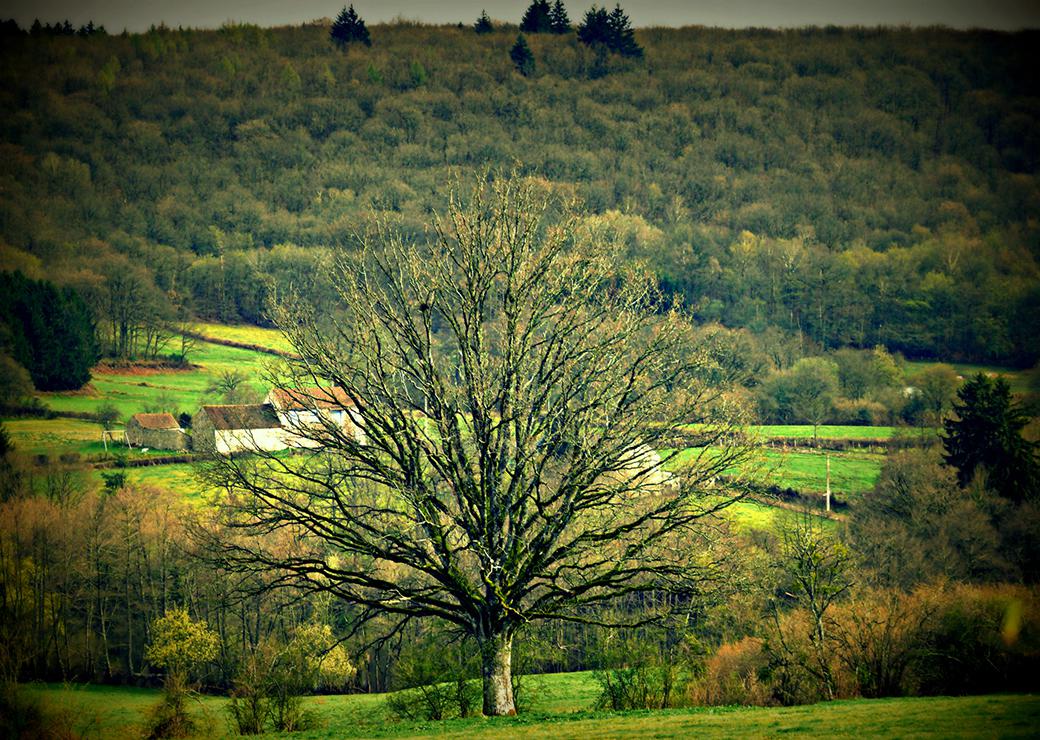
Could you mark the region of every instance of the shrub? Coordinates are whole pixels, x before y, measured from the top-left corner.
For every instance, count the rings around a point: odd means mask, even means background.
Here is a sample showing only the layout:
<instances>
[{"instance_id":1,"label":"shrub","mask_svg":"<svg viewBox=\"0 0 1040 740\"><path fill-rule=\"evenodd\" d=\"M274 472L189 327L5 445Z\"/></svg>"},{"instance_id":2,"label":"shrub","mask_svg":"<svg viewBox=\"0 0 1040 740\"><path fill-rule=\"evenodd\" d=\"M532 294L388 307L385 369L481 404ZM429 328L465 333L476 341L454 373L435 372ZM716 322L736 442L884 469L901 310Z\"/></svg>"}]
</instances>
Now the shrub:
<instances>
[{"instance_id":1,"label":"shrub","mask_svg":"<svg viewBox=\"0 0 1040 740\"><path fill-rule=\"evenodd\" d=\"M600 707L616 710L639 709L659 709L683 705L688 700L690 683L703 671L702 650L697 642L689 638L669 648L647 649L633 641L626 643L624 653L630 659L619 667L595 671L594 677L601 687L601 693L597 703Z\"/></svg>"},{"instance_id":2,"label":"shrub","mask_svg":"<svg viewBox=\"0 0 1040 740\"><path fill-rule=\"evenodd\" d=\"M907 675L915 660L920 659L922 648L922 633L935 611L934 601L919 593L909 595L897 590L882 591L877 590L858 595L852 602L836 606L833 616L833 632L838 645L839 660L860 695L870 698L902 695L908 692Z\"/></svg>"},{"instance_id":3,"label":"shrub","mask_svg":"<svg viewBox=\"0 0 1040 740\"><path fill-rule=\"evenodd\" d=\"M476 713L481 704L479 696L480 688L476 679L476 671L470 656L465 653L463 644L446 640L440 632L432 632L421 636L411 647L403 652L394 670L393 684L400 689L387 697L387 709L397 718L438 720L453 717L464 717ZM514 681L514 689L519 686Z\"/></svg>"},{"instance_id":4,"label":"shrub","mask_svg":"<svg viewBox=\"0 0 1040 740\"><path fill-rule=\"evenodd\" d=\"M910 688L921 695L949 695L1037 690L1040 686L1040 601L1035 591L1025 587L1008 585L975 586L959 585L930 597L935 603L934 617L926 623L920 637L920 648L909 672Z\"/></svg>"},{"instance_id":5,"label":"shrub","mask_svg":"<svg viewBox=\"0 0 1040 740\"><path fill-rule=\"evenodd\" d=\"M735 705L750 705L763 706L774 703L769 688L762 680L760 675L768 663L768 658L763 649L764 643L760 638L746 637L737 642L724 644L707 660L704 675L690 687L691 703L714 706Z\"/></svg>"}]
</instances>

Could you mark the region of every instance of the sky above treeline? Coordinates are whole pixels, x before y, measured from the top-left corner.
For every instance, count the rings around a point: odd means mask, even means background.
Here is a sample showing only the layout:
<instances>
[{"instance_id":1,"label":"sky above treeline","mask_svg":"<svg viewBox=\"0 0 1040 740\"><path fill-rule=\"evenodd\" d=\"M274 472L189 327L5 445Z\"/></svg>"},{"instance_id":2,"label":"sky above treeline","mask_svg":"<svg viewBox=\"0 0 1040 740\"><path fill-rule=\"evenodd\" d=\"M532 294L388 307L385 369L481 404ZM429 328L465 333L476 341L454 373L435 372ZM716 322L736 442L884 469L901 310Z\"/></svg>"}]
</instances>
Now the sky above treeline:
<instances>
[{"instance_id":1,"label":"sky above treeline","mask_svg":"<svg viewBox=\"0 0 1040 740\"><path fill-rule=\"evenodd\" d=\"M1004 30L1040 28L1040 0L790 0L629 0L622 4L635 27L700 25L738 28L751 27L794 27L810 25L943 25L955 28L977 27ZM25 28L37 18L46 23L67 19L79 26L91 19L111 32L147 30L151 25L215 28L227 22L250 23L265 26L297 24L337 14L343 3L318 0L5 0L0 7L0 18L13 18ZM495 20L518 23L529 0L357 0L353 5L369 25L401 18L431 23L472 23L483 9ZM578 22L593 1L564 0L572 21ZM599 0L598 4L613 7L613 1Z\"/></svg>"}]
</instances>

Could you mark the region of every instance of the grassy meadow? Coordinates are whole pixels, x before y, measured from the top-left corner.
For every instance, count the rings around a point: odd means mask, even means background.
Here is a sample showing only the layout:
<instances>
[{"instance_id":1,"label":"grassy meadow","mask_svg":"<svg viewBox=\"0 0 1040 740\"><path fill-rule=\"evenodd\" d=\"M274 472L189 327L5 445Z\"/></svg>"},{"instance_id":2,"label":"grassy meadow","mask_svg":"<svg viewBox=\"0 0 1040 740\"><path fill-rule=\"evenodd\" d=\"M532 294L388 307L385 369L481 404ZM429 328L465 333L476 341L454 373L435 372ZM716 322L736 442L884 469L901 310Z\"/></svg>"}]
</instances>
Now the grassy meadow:
<instances>
[{"instance_id":1,"label":"grassy meadow","mask_svg":"<svg viewBox=\"0 0 1040 740\"><path fill-rule=\"evenodd\" d=\"M426 738L430 737L509 738L522 734L534 737L574 738L641 737L763 737L781 734L797 736L946 737L1030 737L1040 725L1040 696L1018 695L850 700L789 708L707 707L653 711L608 712L594 709L599 688L589 672L535 676L524 679L530 705L518 717L493 719L474 718L439 721L396 721L386 712L384 695L315 696L304 700L316 719L317 728L292 735L301 738ZM99 686L36 685L27 690L52 712L64 713L72 730L103 740L141 735L149 709L160 699L158 690ZM232 737L223 697L200 696L192 707L203 737Z\"/></svg>"}]
</instances>

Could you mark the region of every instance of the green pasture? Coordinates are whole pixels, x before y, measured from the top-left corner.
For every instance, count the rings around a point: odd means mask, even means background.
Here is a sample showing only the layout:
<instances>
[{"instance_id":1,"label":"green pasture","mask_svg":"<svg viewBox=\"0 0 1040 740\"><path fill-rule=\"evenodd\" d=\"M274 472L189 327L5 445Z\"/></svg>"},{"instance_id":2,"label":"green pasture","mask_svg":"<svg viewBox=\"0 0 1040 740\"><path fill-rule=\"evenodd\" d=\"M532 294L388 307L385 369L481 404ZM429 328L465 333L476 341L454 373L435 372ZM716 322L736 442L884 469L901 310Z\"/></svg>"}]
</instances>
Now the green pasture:
<instances>
[{"instance_id":1,"label":"green pasture","mask_svg":"<svg viewBox=\"0 0 1040 740\"><path fill-rule=\"evenodd\" d=\"M805 492L816 493L824 492L826 488L828 456L830 460L831 491L836 494L853 495L871 490L877 480L885 457L884 453L860 450L826 451L801 448L792 448L791 450L761 449L754 452L751 458L741 466L727 472L734 475L739 475L764 484L777 485ZM668 466L674 468L692 463L699 455L704 454L701 448L688 448L681 451L669 460ZM662 450L662 454L668 455L672 450Z\"/></svg>"},{"instance_id":2,"label":"green pasture","mask_svg":"<svg viewBox=\"0 0 1040 740\"><path fill-rule=\"evenodd\" d=\"M227 325L211 323L199 323L194 325L194 329L203 336L249 344L288 352L292 352L293 348L279 330L246 325Z\"/></svg>"},{"instance_id":3,"label":"green pasture","mask_svg":"<svg viewBox=\"0 0 1040 740\"><path fill-rule=\"evenodd\" d=\"M448 736L466 738L513 738L519 736L586 739L624 737L762 737L780 735L828 737L1032 737L1040 723L1040 697L1033 695L1004 695L844 700L797 707L704 707L655 711L610 712L593 709L599 688L589 673L532 676L524 679L530 705L515 718L472 718L441 721L393 721L386 712L383 695L318 696L305 699L305 706L314 712L318 728L291 735L300 738L423 738ZM53 713L63 714L74 733L103 740L141 736L149 709L159 701L159 690L120 687L39 685L28 687L28 692ZM226 698L203 696L191 704L201 729L199 737L233 737L226 713Z\"/></svg>"},{"instance_id":4,"label":"green pasture","mask_svg":"<svg viewBox=\"0 0 1040 740\"><path fill-rule=\"evenodd\" d=\"M190 362L200 367L190 370L166 370L155 373L141 373L132 368L125 371L95 373L89 386L94 392L60 393L41 394L40 398L45 405L57 411L94 412L104 404L111 404L117 408L123 420L136 413L147 410L194 413L202 403L219 403L220 399L206 392L207 387L224 371L237 370L245 374L256 391L262 396L268 389L262 380L263 368L277 362L277 358L258 352L199 341L196 348L189 356Z\"/></svg>"}]
</instances>

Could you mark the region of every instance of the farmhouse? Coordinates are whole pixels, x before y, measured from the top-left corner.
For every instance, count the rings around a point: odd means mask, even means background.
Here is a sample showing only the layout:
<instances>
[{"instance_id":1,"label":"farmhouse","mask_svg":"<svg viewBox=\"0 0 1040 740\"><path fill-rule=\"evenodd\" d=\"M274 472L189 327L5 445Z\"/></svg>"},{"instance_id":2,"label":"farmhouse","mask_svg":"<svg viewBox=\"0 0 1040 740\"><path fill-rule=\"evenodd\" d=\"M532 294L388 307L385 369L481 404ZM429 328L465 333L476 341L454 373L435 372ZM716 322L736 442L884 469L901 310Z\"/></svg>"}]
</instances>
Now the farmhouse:
<instances>
[{"instance_id":1,"label":"farmhouse","mask_svg":"<svg viewBox=\"0 0 1040 740\"><path fill-rule=\"evenodd\" d=\"M188 437L175 418L169 413L139 413L132 416L126 426L125 432L128 445L132 447L144 447L156 449L182 450L188 448Z\"/></svg>"},{"instance_id":2,"label":"farmhouse","mask_svg":"<svg viewBox=\"0 0 1040 740\"><path fill-rule=\"evenodd\" d=\"M213 451L222 454L229 454L234 452L255 450L272 451L285 449L287 445L280 422L273 406L269 404L223 405L203 406L193 418L194 449Z\"/></svg>"},{"instance_id":3,"label":"farmhouse","mask_svg":"<svg viewBox=\"0 0 1040 740\"><path fill-rule=\"evenodd\" d=\"M355 406L344 390L338 387L327 388L310 387L297 389L272 388L265 400L275 409L280 423L284 429L288 446L301 447L316 447L318 443L295 432L306 432L307 428L320 428L324 425L333 424L343 429L345 433L359 443L365 443L365 438Z\"/></svg>"}]
</instances>

